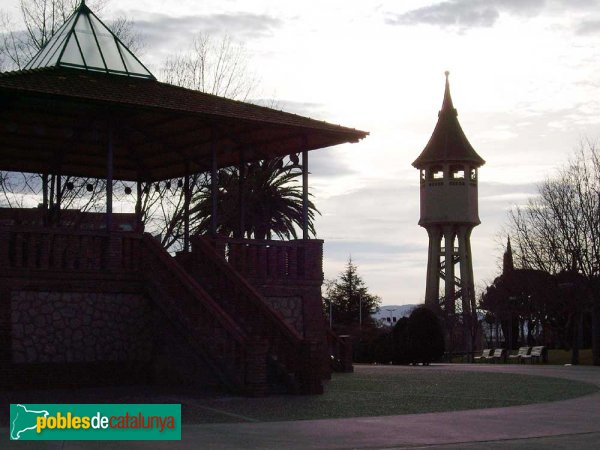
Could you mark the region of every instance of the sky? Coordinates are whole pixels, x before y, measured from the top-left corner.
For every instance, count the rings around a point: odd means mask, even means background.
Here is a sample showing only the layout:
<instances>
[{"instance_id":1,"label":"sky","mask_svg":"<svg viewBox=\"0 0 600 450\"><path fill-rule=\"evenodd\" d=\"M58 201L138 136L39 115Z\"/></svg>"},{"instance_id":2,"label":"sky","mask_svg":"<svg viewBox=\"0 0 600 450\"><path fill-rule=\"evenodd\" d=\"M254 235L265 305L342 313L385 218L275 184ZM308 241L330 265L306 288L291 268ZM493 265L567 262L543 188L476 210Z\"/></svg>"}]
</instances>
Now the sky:
<instances>
[{"instance_id":1,"label":"sky","mask_svg":"<svg viewBox=\"0 0 600 450\"><path fill-rule=\"evenodd\" d=\"M275 99L277 106L288 111L370 132L362 142L313 151L309 154L311 191L321 215L317 221L318 238L324 239L324 268L326 279L338 276L351 256L371 293L379 295L384 306L423 302L427 257L427 232L419 226L419 172L410 165L429 141L443 98L444 71L450 71L450 87L459 120L471 144L487 163L479 170L479 214L482 223L472 232L475 286L483 286L498 275L507 211L536 194L536 185L565 164L583 140L597 140L600 117L600 0L497 0L399 1L331 0L325 1L193 0L109 0L99 17L109 20L123 14L130 18L146 43L140 59L156 74L164 58L188 48L195 34L202 32L218 37L226 35L244 44L250 58L250 68L260 80L260 99ZM17 1L9 0L1 8L14 14Z\"/></svg>"}]
</instances>

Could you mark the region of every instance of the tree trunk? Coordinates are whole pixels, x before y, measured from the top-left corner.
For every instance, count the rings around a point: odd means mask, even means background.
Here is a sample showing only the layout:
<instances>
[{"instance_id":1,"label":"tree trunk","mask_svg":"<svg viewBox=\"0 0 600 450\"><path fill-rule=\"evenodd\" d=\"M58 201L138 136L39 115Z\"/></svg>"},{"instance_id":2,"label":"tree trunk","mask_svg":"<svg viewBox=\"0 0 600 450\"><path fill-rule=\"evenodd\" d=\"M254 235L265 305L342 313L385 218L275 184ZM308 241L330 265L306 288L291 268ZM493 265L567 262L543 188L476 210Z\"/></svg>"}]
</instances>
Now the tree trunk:
<instances>
[{"instance_id":1,"label":"tree trunk","mask_svg":"<svg viewBox=\"0 0 600 450\"><path fill-rule=\"evenodd\" d=\"M599 298L593 298L592 315L592 345L593 361L593 365L600 366L600 305Z\"/></svg>"}]
</instances>

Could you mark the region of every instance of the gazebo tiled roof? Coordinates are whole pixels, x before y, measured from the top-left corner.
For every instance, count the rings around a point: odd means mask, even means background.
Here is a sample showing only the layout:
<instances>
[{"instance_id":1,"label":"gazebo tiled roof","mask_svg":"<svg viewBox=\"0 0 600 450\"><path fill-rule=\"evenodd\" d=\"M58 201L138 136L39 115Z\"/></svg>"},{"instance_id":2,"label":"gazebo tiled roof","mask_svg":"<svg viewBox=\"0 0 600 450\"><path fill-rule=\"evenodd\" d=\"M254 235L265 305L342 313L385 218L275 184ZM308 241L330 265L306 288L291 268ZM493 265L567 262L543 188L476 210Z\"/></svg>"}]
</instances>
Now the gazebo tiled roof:
<instances>
[{"instance_id":1,"label":"gazebo tiled roof","mask_svg":"<svg viewBox=\"0 0 600 450\"><path fill-rule=\"evenodd\" d=\"M335 125L293 114L178 87L153 80L57 67L48 68L0 74L0 169L45 173L58 164L60 173L67 175L104 177L106 169L106 138L109 126L114 128L114 174L116 179L149 181L170 178L210 169L211 146L216 146L219 168L239 163L242 151L246 162L357 141L367 136L367 132Z\"/></svg>"},{"instance_id":2,"label":"gazebo tiled roof","mask_svg":"<svg viewBox=\"0 0 600 450\"><path fill-rule=\"evenodd\" d=\"M107 148L110 147L111 170L115 180L152 181L178 177L211 169L216 158L216 167L225 167L247 162L357 141L367 136L367 132L328 123L289 113L158 82L135 56L83 3L23 70L0 74L0 170L32 172L103 178L107 177Z\"/></svg>"}]
</instances>

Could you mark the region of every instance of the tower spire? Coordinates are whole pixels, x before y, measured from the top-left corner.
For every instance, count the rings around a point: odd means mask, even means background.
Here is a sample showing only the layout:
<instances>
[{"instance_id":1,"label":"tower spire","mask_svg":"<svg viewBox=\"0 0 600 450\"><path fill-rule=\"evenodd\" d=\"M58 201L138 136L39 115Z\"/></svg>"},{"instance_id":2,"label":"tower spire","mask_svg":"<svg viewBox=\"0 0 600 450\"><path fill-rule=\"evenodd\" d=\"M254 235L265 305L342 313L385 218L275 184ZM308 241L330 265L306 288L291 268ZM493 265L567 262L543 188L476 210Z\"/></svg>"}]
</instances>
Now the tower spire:
<instances>
[{"instance_id":1,"label":"tower spire","mask_svg":"<svg viewBox=\"0 0 600 450\"><path fill-rule=\"evenodd\" d=\"M508 236L506 249L503 258L503 274L506 274L514 270L514 263L513 256L510 239L510 236Z\"/></svg>"},{"instance_id":2,"label":"tower spire","mask_svg":"<svg viewBox=\"0 0 600 450\"><path fill-rule=\"evenodd\" d=\"M450 92L449 80L449 76L450 72L446 70L444 73L446 78L445 83L445 88L442 106L441 110L439 111L439 115L450 114L457 116L457 110L454 108Z\"/></svg>"},{"instance_id":3,"label":"tower spire","mask_svg":"<svg viewBox=\"0 0 600 450\"><path fill-rule=\"evenodd\" d=\"M486 163L477 153L473 148L464 133L458 120L458 116L457 111L454 107L450 92L449 79L449 72L445 71L445 87L443 100L441 109L438 114L438 120L433 132L426 146L417 159L413 162L413 166L420 169L431 163L441 163L451 161L470 163L473 167L478 167Z\"/></svg>"}]
</instances>

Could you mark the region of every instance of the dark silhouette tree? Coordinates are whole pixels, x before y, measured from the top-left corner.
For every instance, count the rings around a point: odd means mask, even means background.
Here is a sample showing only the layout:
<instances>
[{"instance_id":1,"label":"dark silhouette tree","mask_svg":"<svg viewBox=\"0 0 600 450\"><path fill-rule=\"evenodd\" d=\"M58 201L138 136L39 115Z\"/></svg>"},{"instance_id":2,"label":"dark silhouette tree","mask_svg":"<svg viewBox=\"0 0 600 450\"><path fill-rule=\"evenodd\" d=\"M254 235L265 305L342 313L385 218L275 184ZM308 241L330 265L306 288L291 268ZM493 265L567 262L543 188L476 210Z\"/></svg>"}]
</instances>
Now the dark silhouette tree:
<instances>
[{"instance_id":1,"label":"dark silhouette tree","mask_svg":"<svg viewBox=\"0 0 600 450\"><path fill-rule=\"evenodd\" d=\"M409 344L409 319L406 317L402 317L397 322L393 328L392 333L392 360L394 364L407 364L411 362L411 352Z\"/></svg>"},{"instance_id":2,"label":"dark silhouette tree","mask_svg":"<svg viewBox=\"0 0 600 450\"><path fill-rule=\"evenodd\" d=\"M329 283L324 300L327 313L329 313L330 303L333 315L333 324L346 327L358 324L362 318L362 325L372 325L371 313L380 305L381 300L378 296L370 294L363 280L358 274L358 269L350 257L349 259L346 268L339 276L339 278Z\"/></svg>"},{"instance_id":3,"label":"dark silhouette tree","mask_svg":"<svg viewBox=\"0 0 600 450\"><path fill-rule=\"evenodd\" d=\"M297 230L303 226L303 203L302 188L298 180L302 174L297 165L295 165L281 157L249 164L241 184L239 169L232 167L221 170L218 177L217 232L229 236L259 239L270 239L274 237L282 239L298 238ZM212 207L210 185L207 184L193 199L192 216L197 217L198 224L195 232L202 234L210 231ZM318 211L313 203L309 199L308 212L308 223L309 233L315 236L314 219Z\"/></svg>"},{"instance_id":4,"label":"dark silhouette tree","mask_svg":"<svg viewBox=\"0 0 600 450\"><path fill-rule=\"evenodd\" d=\"M422 363L426 365L441 358L445 349L443 328L439 319L434 312L424 306L414 309L408 320L408 344L411 362L416 363Z\"/></svg>"},{"instance_id":5,"label":"dark silhouette tree","mask_svg":"<svg viewBox=\"0 0 600 450\"><path fill-rule=\"evenodd\" d=\"M514 349L520 346L527 346L544 343L543 336L534 336L534 330L548 330L553 335L560 338L564 333L565 319L568 315L568 307L557 294L558 290L557 283L553 276L544 271L529 269L515 269L498 277L488 286L483 294L479 305L480 309L489 312L491 323L500 324L507 348Z\"/></svg>"},{"instance_id":6,"label":"dark silhouette tree","mask_svg":"<svg viewBox=\"0 0 600 450\"><path fill-rule=\"evenodd\" d=\"M569 163L560 169L557 175L545 181L538 186L539 195L529 200L525 206L515 208L509 215L509 233L513 239L516 261L521 268L542 270L553 275L574 269L584 278L586 285L586 294L579 297L579 310L592 317L592 335L593 361L595 365L600 365L600 291L598 287L600 274L600 149L592 142L585 142Z\"/></svg>"}]
</instances>

